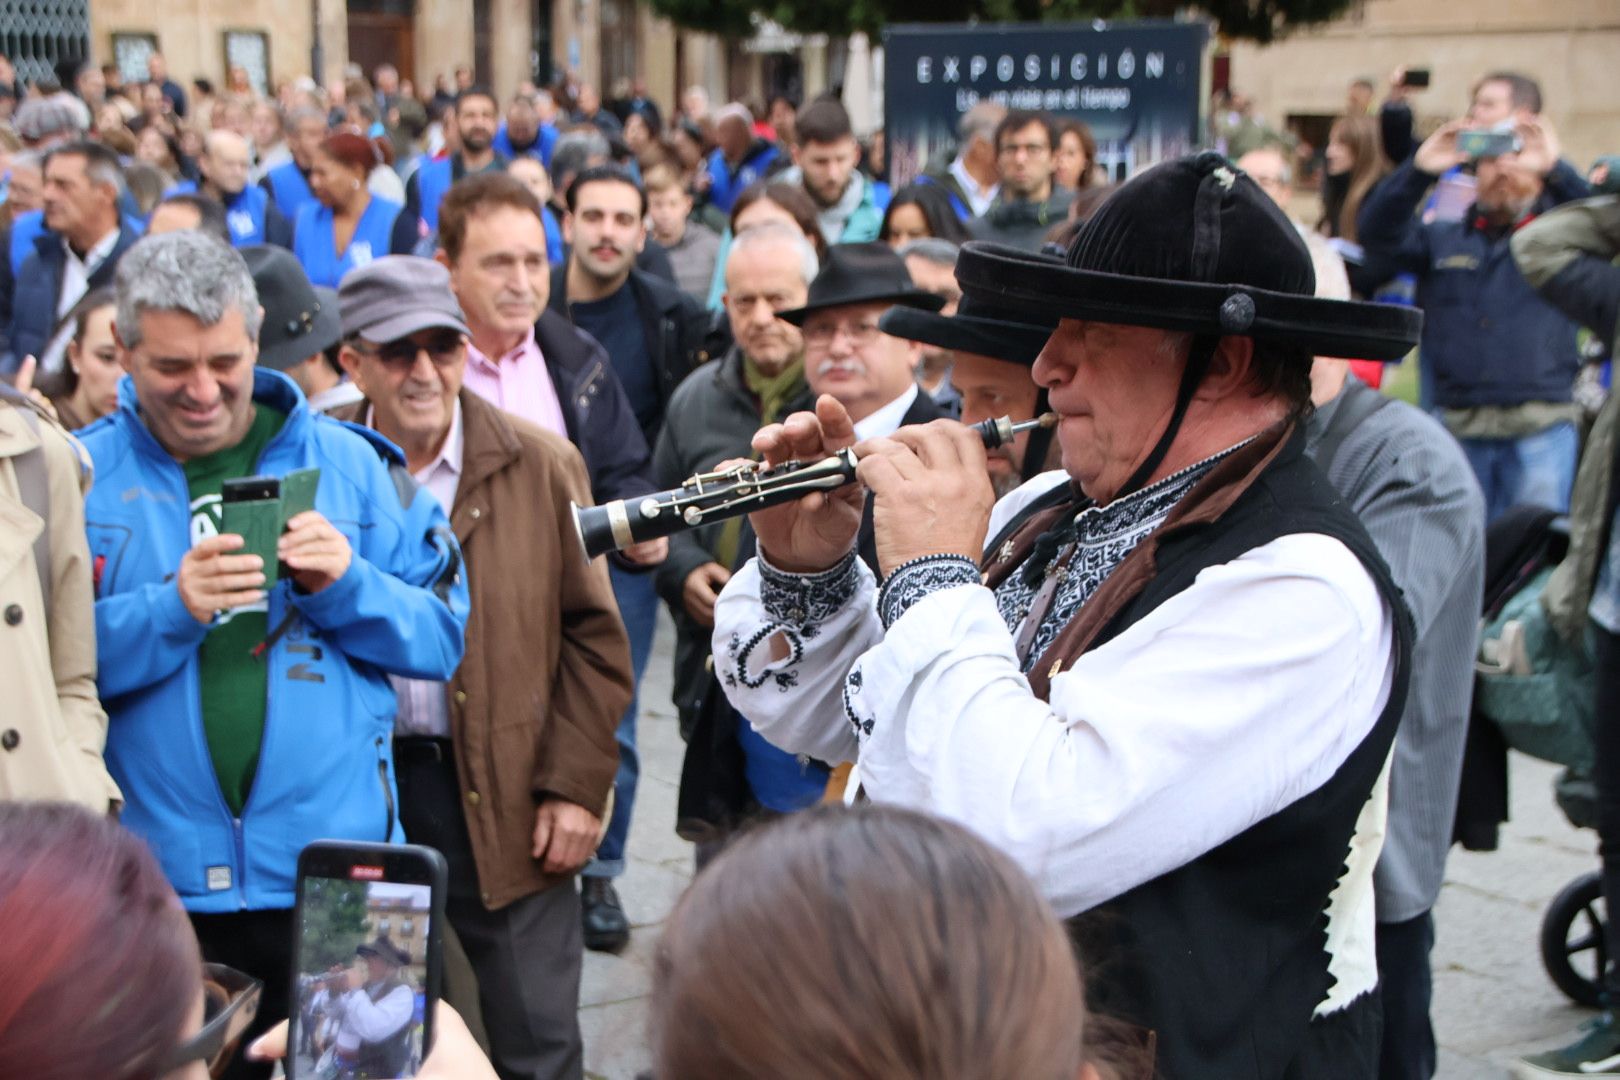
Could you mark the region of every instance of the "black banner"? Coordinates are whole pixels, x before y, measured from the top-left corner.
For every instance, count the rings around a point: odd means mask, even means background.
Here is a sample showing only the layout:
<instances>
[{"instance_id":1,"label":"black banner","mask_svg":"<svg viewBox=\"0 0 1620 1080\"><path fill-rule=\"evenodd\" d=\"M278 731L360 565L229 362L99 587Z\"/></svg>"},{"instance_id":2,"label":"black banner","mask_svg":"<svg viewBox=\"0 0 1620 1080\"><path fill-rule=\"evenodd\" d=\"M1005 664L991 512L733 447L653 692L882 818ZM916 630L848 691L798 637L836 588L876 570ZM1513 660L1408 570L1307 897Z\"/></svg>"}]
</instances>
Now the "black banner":
<instances>
[{"instance_id":1,"label":"black banner","mask_svg":"<svg viewBox=\"0 0 1620 1080\"><path fill-rule=\"evenodd\" d=\"M885 129L890 183L897 188L927 169L944 169L955 152L959 116L981 101L1079 119L1089 125L1099 144L1098 163L1112 180L1120 180L1147 164L1190 152L1201 143L1202 66L1208 31L1202 23L1147 21L1111 24L1011 24L944 27L928 25L899 26L885 30Z\"/></svg>"}]
</instances>

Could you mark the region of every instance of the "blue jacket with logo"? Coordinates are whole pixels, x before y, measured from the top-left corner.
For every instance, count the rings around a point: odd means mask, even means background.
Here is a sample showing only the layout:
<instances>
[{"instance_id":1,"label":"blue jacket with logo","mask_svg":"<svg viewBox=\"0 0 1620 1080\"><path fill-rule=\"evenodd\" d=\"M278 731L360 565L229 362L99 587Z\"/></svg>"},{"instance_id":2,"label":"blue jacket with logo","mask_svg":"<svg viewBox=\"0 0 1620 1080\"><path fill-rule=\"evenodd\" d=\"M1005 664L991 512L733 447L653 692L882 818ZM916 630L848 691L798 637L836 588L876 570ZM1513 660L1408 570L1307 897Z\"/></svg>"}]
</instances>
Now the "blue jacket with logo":
<instances>
[{"instance_id":1,"label":"blue jacket with logo","mask_svg":"<svg viewBox=\"0 0 1620 1080\"><path fill-rule=\"evenodd\" d=\"M775 144L758 137L734 170L720 149L713 150L706 159L705 168L710 178L709 201L721 213L729 215L733 205L742 191L756 182L765 179L782 152Z\"/></svg>"},{"instance_id":2,"label":"blue jacket with logo","mask_svg":"<svg viewBox=\"0 0 1620 1080\"><path fill-rule=\"evenodd\" d=\"M1416 304L1425 311L1420 356L1434 378L1434 404L1447 409L1569 401L1579 364L1575 324L1540 297L1519 272L1509 248L1513 229L1490 230L1471 209L1462 221L1422 221L1416 214L1435 178L1420 171L1409 159L1372 190L1357 217L1358 238L1380 273L1411 272L1417 279ZM1533 214L1587 194L1587 185L1562 162L1552 172Z\"/></svg>"},{"instance_id":3,"label":"blue jacket with logo","mask_svg":"<svg viewBox=\"0 0 1620 1080\"><path fill-rule=\"evenodd\" d=\"M210 628L192 617L178 594L177 569L192 540L190 499L183 468L159 445L140 418L131 379L121 381L119 410L78 433L94 462L97 481L86 502L86 522L95 581L100 694L109 716L106 761L128 800L122 821L150 844L189 911L211 913L292 907L298 854L313 839L401 841L391 748L396 701L387 673L446 681L461 661L469 602L460 551L439 503L415 486L396 447L375 433L311 412L291 379L260 367L254 375L253 400L286 413L288 419L258 461L258 473L277 476L309 466L321 469L315 508L346 535L354 556L344 576L317 594L298 593L286 579L269 589L266 716L256 775L240 818L233 817L220 790L204 733L199 694L198 651Z\"/></svg>"},{"instance_id":4,"label":"blue jacket with logo","mask_svg":"<svg viewBox=\"0 0 1620 1080\"><path fill-rule=\"evenodd\" d=\"M290 249L292 245L292 229L288 219L283 216L268 193L260 186L249 185L232 197L224 206L232 246L243 247L267 243ZM165 197L178 194L195 194L199 190L196 181L178 182L165 192Z\"/></svg>"}]
</instances>

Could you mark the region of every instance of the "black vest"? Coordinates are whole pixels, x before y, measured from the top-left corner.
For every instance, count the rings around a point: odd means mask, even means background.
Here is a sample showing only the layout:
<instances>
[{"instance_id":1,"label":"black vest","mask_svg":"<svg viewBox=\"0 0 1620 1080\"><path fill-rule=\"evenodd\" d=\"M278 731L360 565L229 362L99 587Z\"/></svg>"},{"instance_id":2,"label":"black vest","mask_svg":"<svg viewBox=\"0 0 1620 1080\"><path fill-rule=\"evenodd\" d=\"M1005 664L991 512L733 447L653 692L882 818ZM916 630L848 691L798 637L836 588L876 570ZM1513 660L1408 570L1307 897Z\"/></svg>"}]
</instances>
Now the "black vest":
<instances>
[{"instance_id":1,"label":"black vest","mask_svg":"<svg viewBox=\"0 0 1620 1080\"><path fill-rule=\"evenodd\" d=\"M1397 666L1389 701L1368 735L1323 786L1202 856L1070 920L1087 984L1089 1008L1155 1032L1159 1074L1165 1080L1296 1080L1371 1079L1376 1073L1378 1029L1311 1018L1330 986L1326 937L1328 898L1343 872L1355 825L1390 752L1406 695L1412 643L1411 617L1383 559L1357 518L1303 451L1303 431L1295 430L1229 507L1213 521L1174 528L1175 515L1161 528L1152 579L1102 627L1085 652L1112 639L1192 584L1197 574L1289 534L1318 533L1340 540L1364 565L1393 614ZM1197 498L1206 478L1183 501ZM1051 651L1036 666L1044 671Z\"/></svg>"}]
</instances>

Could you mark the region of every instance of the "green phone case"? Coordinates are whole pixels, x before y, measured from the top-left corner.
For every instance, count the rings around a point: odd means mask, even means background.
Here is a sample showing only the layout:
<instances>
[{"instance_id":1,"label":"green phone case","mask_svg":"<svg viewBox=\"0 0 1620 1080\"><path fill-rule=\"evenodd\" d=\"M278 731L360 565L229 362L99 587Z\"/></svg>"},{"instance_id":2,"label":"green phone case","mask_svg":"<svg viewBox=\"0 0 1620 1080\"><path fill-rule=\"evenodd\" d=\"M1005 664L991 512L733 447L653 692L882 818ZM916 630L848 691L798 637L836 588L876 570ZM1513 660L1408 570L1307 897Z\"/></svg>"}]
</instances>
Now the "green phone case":
<instances>
[{"instance_id":1,"label":"green phone case","mask_svg":"<svg viewBox=\"0 0 1620 1080\"><path fill-rule=\"evenodd\" d=\"M224 503L222 507L222 529L224 533L242 535L245 545L233 554L258 554L263 561L266 589L278 579L277 543L284 523L281 498Z\"/></svg>"}]
</instances>

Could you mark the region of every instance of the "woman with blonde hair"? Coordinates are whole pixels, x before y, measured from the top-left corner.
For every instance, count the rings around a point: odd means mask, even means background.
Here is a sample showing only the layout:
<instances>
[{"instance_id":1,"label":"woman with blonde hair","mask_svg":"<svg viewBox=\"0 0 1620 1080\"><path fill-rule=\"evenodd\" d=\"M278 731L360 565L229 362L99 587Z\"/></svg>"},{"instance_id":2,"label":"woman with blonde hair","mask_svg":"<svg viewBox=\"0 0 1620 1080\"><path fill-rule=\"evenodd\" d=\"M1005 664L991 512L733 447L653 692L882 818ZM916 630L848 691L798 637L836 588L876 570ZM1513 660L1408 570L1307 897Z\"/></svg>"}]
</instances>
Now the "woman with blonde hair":
<instances>
[{"instance_id":1,"label":"woman with blonde hair","mask_svg":"<svg viewBox=\"0 0 1620 1080\"><path fill-rule=\"evenodd\" d=\"M779 1077L816 1077L820 1080L1089 1080L1146 1075L1150 1065L1101 1065L1086 1050L1093 1037L1073 948L1062 924L1015 863L960 826L912 810L868 804L857 808L824 807L787 816L739 838L698 875L668 920L654 958L651 1036L654 1075L660 1080L762 1080Z\"/></svg>"}]
</instances>

